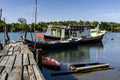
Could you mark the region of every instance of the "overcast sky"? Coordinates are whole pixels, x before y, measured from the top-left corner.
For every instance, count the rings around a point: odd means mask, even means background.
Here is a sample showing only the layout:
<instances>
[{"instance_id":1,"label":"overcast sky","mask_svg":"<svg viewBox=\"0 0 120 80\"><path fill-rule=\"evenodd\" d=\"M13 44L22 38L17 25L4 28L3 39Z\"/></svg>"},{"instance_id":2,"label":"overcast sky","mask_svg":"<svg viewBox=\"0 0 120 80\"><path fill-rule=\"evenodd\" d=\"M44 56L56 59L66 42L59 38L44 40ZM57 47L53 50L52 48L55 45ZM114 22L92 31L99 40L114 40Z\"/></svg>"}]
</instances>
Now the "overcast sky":
<instances>
[{"instance_id":1,"label":"overcast sky","mask_svg":"<svg viewBox=\"0 0 120 80\"><path fill-rule=\"evenodd\" d=\"M77 21L81 20L88 21L100 21L98 22L104 21L111 22L109 21L115 22L119 22L120 24L120 0L38 0L38 3L37 22L45 21L43 22L50 21L59 21L72 20ZM4 9L3 10L3 17L7 18L6 19L6 22L10 23L15 22L17 22L17 19L21 17L25 18L27 21L27 23L31 23L33 22L34 14L34 1L36 0L0 0L0 8Z\"/></svg>"}]
</instances>

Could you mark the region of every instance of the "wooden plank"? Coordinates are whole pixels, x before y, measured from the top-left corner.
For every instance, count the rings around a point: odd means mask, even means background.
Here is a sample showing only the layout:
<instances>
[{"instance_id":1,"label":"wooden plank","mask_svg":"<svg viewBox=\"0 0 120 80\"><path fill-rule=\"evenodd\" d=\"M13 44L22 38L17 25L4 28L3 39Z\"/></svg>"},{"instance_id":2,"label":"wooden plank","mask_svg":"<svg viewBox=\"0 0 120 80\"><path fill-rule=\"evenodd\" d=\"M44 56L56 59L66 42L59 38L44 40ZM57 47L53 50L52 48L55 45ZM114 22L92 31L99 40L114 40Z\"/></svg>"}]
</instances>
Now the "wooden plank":
<instances>
[{"instance_id":1,"label":"wooden plank","mask_svg":"<svg viewBox=\"0 0 120 80\"><path fill-rule=\"evenodd\" d=\"M36 64L35 60L32 54L29 53L29 55L28 53L29 57L30 65Z\"/></svg>"},{"instance_id":2,"label":"wooden plank","mask_svg":"<svg viewBox=\"0 0 120 80\"><path fill-rule=\"evenodd\" d=\"M30 79L31 80L36 80L35 75L33 70L32 65L28 65L28 71Z\"/></svg>"},{"instance_id":3,"label":"wooden plank","mask_svg":"<svg viewBox=\"0 0 120 80\"><path fill-rule=\"evenodd\" d=\"M0 66L0 74L1 74L3 70L5 67L6 66Z\"/></svg>"},{"instance_id":4,"label":"wooden plank","mask_svg":"<svg viewBox=\"0 0 120 80\"><path fill-rule=\"evenodd\" d=\"M27 54L23 54L23 65L29 65L28 56Z\"/></svg>"},{"instance_id":5,"label":"wooden plank","mask_svg":"<svg viewBox=\"0 0 120 80\"><path fill-rule=\"evenodd\" d=\"M4 69L0 76L0 80L6 80L7 73L5 69Z\"/></svg>"},{"instance_id":6,"label":"wooden plank","mask_svg":"<svg viewBox=\"0 0 120 80\"><path fill-rule=\"evenodd\" d=\"M0 53L0 56L7 56L8 51L4 50Z\"/></svg>"},{"instance_id":7,"label":"wooden plank","mask_svg":"<svg viewBox=\"0 0 120 80\"><path fill-rule=\"evenodd\" d=\"M20 47L18 44L14 49L14 51L18 51Z\"/></svg>"},{"instance_id":8,"label":"wooden plank","mask_svg":"<svg viewBox=\"0 0 120 80\"><path fill-rule=\"evenodd\" d=\"M19 53L19 51L15 51L14 50L13 55L18 55Z\"/></svg>"},{"instance_id":9,"label":"wooden plank","mask_svg":"<svg viewBox=\"0 0 120 80\"><path fill-rule=\"evenodd\" d=\"M2 61L4 57L1 57L0 60L0 64L1 62Z\"/></svg>"},{"instance_id":10,"label":"wooden plank","mask_svg":"<svg viewBox=\"0 0 120 80\"><path fill-rule=\"evenodd\" d=\"M15 55L12 56L11 55L6 65L6 68L5 68L8 74L10 72L13 66L13 64L15 59Z\"/></svg>"},{"instance_id":11,"label":"wooden plank","mask_svg":"<svg viewBox=\"0 0 120 80\"><path fill-rule=\"evenodd\" d=\"M11 44L10 46L9 44L5 46L4 49L4 50L8 51L11 46Z\"/></svg>"},{"instance_id":12,"label":"wooden plank","mask_svg":"<svg viewBox=\"0 0 120 80\"><path fill-rule=\"evenodd\" d=\"M19 67L14 67L10 74L8 74L8 79L6 80L22 80L22 66L17 66Z\"/></svg>"},{"instance_id":13,"label":"wooden plank","mask_svg":"<svg viewBox=\"0 0 120 80\"><path fill-rule=\"evenodd\" d=\"M12 55L13 53L14 52L10 51L9 50L8 55Z\"/></svg>"},{"instance_id":14,"label":"wooden plank","mask_svg":"<svg viewBox=\"0 0 120 80\"><path fill-rule=\"evenodd\" d=\"M0 61L0 66L5 66L9 58L9 56L5 56L5 58L4 56L1 62Z\"/></svg>"},{"instance_id":15,"label":"wooden plank","mask_svg":"<svg viewBox=\"0 0 120 80\"><path fill-rule=\"evenodd\" d=\"M29 78L27 68L28 67L24 66L23 75L23 80L29 80Z\"/></svg>"},{"instance_id":16,"label":"wooden plank","mask_svg":"<svg viewBox=\"0 0 120 80\"><path fill-rule=\"evenodd\" d=\"M22 54L18 54L17 56L16 54L16 58L14 66L16 67L17 66L22 66Z\"/></svg>"},{"instance_id":17,"label":"wooden plank","mask_svg":"<svg viewBox=\"0 0 120 80\"><path fill-rule=\"evenodd\" d=\"M11 52L12 52L14 48L15 47L11 46L8 51Z\"/></svg>"},{"instance_id":18,"label":"wooden plank","mask_svg":"<svg viewBox=\"0 0 120 80\"><path fill-rule=\"evenodd\" d=\"M35 75L37 79L38 80L45 80L45 79L42 74L37 65L33 65L33 70L34 68Z\"/></svg>"}]
</instances>

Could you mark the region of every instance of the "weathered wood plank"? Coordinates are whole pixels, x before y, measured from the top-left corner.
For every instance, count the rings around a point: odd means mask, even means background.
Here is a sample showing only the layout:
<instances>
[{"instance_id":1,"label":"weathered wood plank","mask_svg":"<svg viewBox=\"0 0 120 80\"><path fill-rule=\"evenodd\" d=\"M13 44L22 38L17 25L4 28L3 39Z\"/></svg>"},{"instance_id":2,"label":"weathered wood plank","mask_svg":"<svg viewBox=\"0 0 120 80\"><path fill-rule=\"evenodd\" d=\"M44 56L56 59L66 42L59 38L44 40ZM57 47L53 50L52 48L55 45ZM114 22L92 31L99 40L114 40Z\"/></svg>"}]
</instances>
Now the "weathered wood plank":
<instances>
[{"instance_id":1,"label":"weathered wood plank","mask_svg":"<svg viewBox=\"0 0 120 80\"><path fill-rule=\"evenodd\" d=\"M15 59L15 55L12 56L11 55L6 65L6 68L5 68L8 74L10 72L13 66L13 64Z\"/></svg>"},{"instance_id":2,"label":"weathered wood plank","mask_svg":"<svg viewBox=\"0 0 120 80\"><path fill-rule=\"evenodd\" d=\"M7 56L8 51L4 50L0 53L0 56Z\"/></svg>"},{"instance_id":3,"label":"weathered wood plank","mask_svg":"<svg viewBox=\"0 0 120 80\"><path fill-rule=\"evenodd\" d=\"M18 55L19 53L19 51L15 51L14 50L13 55Z\"/></svg>"},{"instance_id":4,"label":"weathered wood plank","mask_svg":"<svg viewBox=\"0 0 120 80\"><path fill-rule=\"evenodd\" d=\"M4 69L2 73L0 75L0 80L6 80L7 74L6 70Z\"/></svg>"},{"instance_id":5,"label":"weathered wood plank","mask_svg":"<svg viewBox=\"0 0 120 80\"><path fill-rule=\"evenodd\" d=\"M29 65L28 56L27 54L23 54L23 65Z\"/></svg>"},{"instance_id":6,"label":"weathered wood plank","mask_svg":"<svg viewBox=\"0 0 120 80\"><path fill-rule=\"evenodd\" d=\"M14 51L18 51L20 47L18 44L14 49Z\"/></svg>"},{"instance_id":7,"label":"weathered wood plank","mask_svg":"<svg viewBox=\"0 0 120 80\"><path fill-rule=\"evenodd\" d=\"M4 50L8 51L11 46L10 44L9 44L5 46L4 49Z\"/></svg>"},{"instance_id":8,"label":"weathered wood plank","mask_svg":"<svg viewBox=\"0 0 120 80\"><path fill-rule=\"evenodd\" d=\"M28 65L28 71L30 79L31 80L36 80L35 75L33 70L32 65Z\"/></svg>"},{"instance_id":9,"label":"weathered wood plank","mask_svg":"<svg viewBox=\"0 0 120 80\"><path fill-rule=\"evenodd\" d=\"M35 64L36 64L35 60L32 54L28 54L29 56L30 65Z\"/></svg>"},{"instance_id":10,"label":"weathered wood plank","mask_svg":"<svg viewBox=\"0 0 120 80\"><path fill-rule=\"evenodd\" d=\"M33 70L34 68L35 75L37 79L38 80L45 80L45 79L42 74L40 70L39 70L37 65L33 65Z\"/></svg>"},{"instance_id":11,"label":"weathered wood plank","mask_svg":"<svg viewBox=\"0 0 120 80\"><path fill-rule=\"evenodd\" d=\"M14 52L10 51L9 50L8 55L12 55L13 53Z\"/></svg>"},{"instance_id":12,"label":"weathered wood plank","mask_svg":"<svg viewBox=\"0 0 120 80\"><path fill-rule=\"evenodd\" d=\"M19 67L14 67L14 69L10 72L12 73L8 74L8 79L6 80L22 80L22 66L17 66Z\"/></svg>"},{"instance_id":13,"label":"weathered wood plank","mask_svg":"<svg viewBox=\"0 0 120 80\"><path fill-rule=\"evenodd\" d=\"M3 70L5 67L6 66L0 66L0 74L1 74Z\"/></svg>"},{"instance_id":14,"label":"weathered wood plank","mask_svg":"<svg viewBox=\"0 0 120 80\"><path fill-rule=\"evenodd\" d=\"M28 71L26 66L24 66L23 75L23 80L29 80Z\"/></svg>"},{"instance_id":15,"label":"weathered wood plank","mask_svg":"<svg viewBox=\"0 0 120 80\"><path fill-rule=\"evenodd\" d=\"M11 46L8 51L10 52L13 51L14 47L15 46Z\"/></svg>"},{"instance_id":16,"label":"weathered wood plank","mask_svg":"<svg viewBox=\"0 0 120 80\"><path fill-rule=\"evenodd\" d=\"M17 56L16 54L16 58L14 66L16 67L17 66L22 66L22 54L18 54Z\"/></svg>"},{"instance_id":17,"label":"weathered wood plank","mask_svg":"<svg viewBox=\"0 0 120 80\"><path fill-rule=\"evenodd\" d=\"M5 58L4 56L1 62L0 61L0 66L5 66L9 58L9 56L5 56Z\"/></svg>"}]
</instances>

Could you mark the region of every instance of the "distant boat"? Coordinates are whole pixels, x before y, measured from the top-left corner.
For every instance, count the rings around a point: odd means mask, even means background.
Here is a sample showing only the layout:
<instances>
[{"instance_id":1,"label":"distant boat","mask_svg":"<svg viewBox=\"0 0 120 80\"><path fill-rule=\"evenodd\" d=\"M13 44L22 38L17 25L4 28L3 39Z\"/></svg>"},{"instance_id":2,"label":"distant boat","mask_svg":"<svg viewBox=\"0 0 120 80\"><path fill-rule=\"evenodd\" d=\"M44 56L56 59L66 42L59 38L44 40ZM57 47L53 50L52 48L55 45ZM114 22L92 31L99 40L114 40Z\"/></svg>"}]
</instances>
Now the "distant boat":
<instances>
[{"instance_id":1,"label":"distant boat","mask_svg":"<svg viewBox=\"0 0 120 80\"><path fill-rule=\"evenodd\" d=\"M51 67L60 68L61 64L60 62L52 58L47 57L43 57L42 60L42 64L46 66Z\"/></svg>"},{"instance_id":2,"label":"distant boat","mask_svg":"<svg viewBox=\"0 0 120 80\"><path fill-rule=\"evenodd\" d=\"M109 64L105 63L87 63L83 64L73 64L69 65L70 72L71 71L75 72L79 71L83 71L96 69L109 68Z\"/></svg>"}]
</instances>

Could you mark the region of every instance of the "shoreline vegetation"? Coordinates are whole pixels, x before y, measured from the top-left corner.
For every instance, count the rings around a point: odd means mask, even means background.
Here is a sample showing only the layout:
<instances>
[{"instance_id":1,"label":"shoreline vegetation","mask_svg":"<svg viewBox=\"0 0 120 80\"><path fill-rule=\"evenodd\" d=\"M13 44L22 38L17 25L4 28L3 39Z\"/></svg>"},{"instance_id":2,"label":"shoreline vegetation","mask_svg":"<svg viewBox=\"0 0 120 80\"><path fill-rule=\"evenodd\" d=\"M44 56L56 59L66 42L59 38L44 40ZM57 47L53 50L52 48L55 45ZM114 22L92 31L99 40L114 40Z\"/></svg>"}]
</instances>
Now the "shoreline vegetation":
<instances>
[{"instance_id":1,"label":"shoreline vegetation","mask_svg":"<svg viewBox=\"0 0 120 80\"><path fill-rule=\"evenodd\" d=\"M62 25L69 26L67 25L76 26L84 26L82 25L87 26L91 26L91 28L95 28L99 23L100 28L100 30L105 30L115 32L119 32L120 30L120 23L112 22L102 22L100 23L97 21L91 21L93 22L88 21L84 21L80 20L81 21L60 21L46 22L38 22L36 25L36 30L39 31L43 32L47 30L47 26L50 25ZM27 23L26 19L24 18L18 18L18 22L16 23L6 23L2 20L0 20L0 32L3 32L4 30L4 26L6 26L8 31L9 32L13 32L26 31L27 30L29 32L33 32L34 30L34 23L28 24Z\"/></svg>"}]
</instances>

